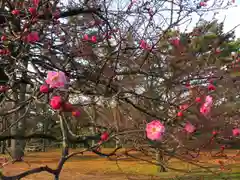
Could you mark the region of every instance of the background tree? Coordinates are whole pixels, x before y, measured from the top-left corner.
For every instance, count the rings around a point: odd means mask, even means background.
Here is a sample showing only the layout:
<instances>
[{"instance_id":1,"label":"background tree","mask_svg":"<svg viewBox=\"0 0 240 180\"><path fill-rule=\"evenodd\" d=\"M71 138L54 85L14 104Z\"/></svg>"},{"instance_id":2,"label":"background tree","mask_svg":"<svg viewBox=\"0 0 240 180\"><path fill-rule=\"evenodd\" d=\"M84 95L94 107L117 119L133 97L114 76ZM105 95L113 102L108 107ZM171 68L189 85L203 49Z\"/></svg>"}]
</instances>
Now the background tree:
<instances>
[{"instance_id":1,"label":"background tree","mask_svg":"<svg viewBox=\"0 0 240 180\"><path fill-rule=\"evenodd\" d=\"M137 151L150 154L154 160L157 152L157 164L163 170L172 168L165 162L172 157L201 166L191 158L186 158L191 152L198 153L207 146L205 141L199 144L199 140L215 140L221 144L226 143L225 134L219 132L211 134L217 128L224 131L226 125L225 120L230 117L230 112L236 117L237 105L226 113L218 110L229 105L235 105L238 100L238 83L231 75L232 65L238 58L237 52L230 53L234 50L238 50L238 40L234 40L234 32L223 33L223 25L215 20L208 22L201 20L192 32L181 32L176 28L191 21L191 14L196 13L201 17L207 12L227 7L231 5L220 0L213 1L213 5L206 1L197 2L187 1L161 1L121 2L113 0L105 1L71 1L68 5L62 4L55 0L25 1L18 2L6 0L2 2L2 13L6 21L2 21L3 30L1 36L1 62L4 66L4 72L8 77L8 82L1 91L4 96L2 103L12 104L0 114L10 121L10 135L2 134L3 140L12 138L12 156L16 161L20 161L24 155L25 139L38 138L50 139L62 143L62 157L56 169L41 167L13 177L2 176L2 179L17 179L36 172L46 171L52 174L58 179L64 163L75 154L69 154L69 144L82 144L90 151L103 156L111 156L122 146L130 142L131 146ZM157 118L165 128L163 138L156 141L149 140L145 134L146 125ZM106 155L96 149L108 140L120 140L114 153ZM200 110L206 102L207 95L212 96L211 113L207 114ZM44 133L38 133L36 126L41 122L44 126ZM221 116L221 124L215 121ZM54 128L50 126L50 121L55 124ZM83 119L78 115L83 112ZM178 109L181 104L186 107ZM55 85L58 81L64 84ZM236 141L233 138L227 141ZM85 123L79 122L84 119Z\"/></svg>"}]
</instances>

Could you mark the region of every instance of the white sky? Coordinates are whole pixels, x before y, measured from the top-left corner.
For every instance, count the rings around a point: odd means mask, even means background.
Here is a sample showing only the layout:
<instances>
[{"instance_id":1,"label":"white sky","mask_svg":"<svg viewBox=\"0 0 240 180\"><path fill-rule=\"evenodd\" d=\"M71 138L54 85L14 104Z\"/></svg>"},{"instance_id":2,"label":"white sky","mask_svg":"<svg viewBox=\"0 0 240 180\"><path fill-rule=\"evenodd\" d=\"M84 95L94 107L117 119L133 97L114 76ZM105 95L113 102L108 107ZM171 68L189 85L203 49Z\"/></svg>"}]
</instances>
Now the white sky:
<instances>
[{"instance_id":1,"label":"white sky","mask_svg":"<svg viewBox=\"0 0 240 180\"><path fill-rule=\"evenodd\" d=\"M240 0L236 0L234 4L235 7L232 7L228 9L224 10L220 10L216 17L221 23L225 18L224 28L224 32L229 32L227 31L232 30L235 26L240 25ZM240 26L235 29L236 38L240 38ZM204 15L204 19L209 20L213 19L212 18L213 13L210 13L205 16ZM195 23L193 21L192 26L191 26L188 28L194 27Z\"/></svg>"},{"instance_id":2,"label":"white sky","mask_svg":"<svg viewBox=\"0 0 240 180\"><path fill-rule=\"evenodd\" d=\"M222 11L218 16L218 19L223 20L226 16L224 27L225 25L225 31L229 31L230 30L236 26L240 24L240 0L236 0L236 3L235 3L237 7L232 8L227 10ZM235 29L236 36L237 38L239 37L240 39L240 26Z\"/></svg>"},{"instance_id":3,"label":"white sky","mask_svg":"<svg viewBox=\"0 0 240 180\"><path fill-rule=\"evenodd\" d=\"M235 3L232 4L236 7L233 7L229 8L229 9L217 11L219 12L217 16L216 17L220 22L224 20L225 18L224 31L227 32L235 27L235 26L240 25L240 0L235 0ZM195 15L191 16L193 17L193 20L190 26L187 28L191 30L194 27L198 19L198 16L194 17ZM212 20L213 13L209 13L204 16L204 19L208 20ZM124 2L125 3L128 5L131 0L120 0L122 1L117 0L112 2L121 2L123 3L119 6L123 5L125 6ZM237 38L239 37L240 39L240 26L235 29L236 36ZM73 0L62 0L60 1L64 3L62 4L69 4L67 3ZM213 0L210 0L206 3L210 5L211 5ZM138 2L147 1L145 0L136 0L136 2L140 1ZM185 29L185 25L184 27L178 27L183 30ZM226 0L226 4L228 1L229 0ZM199 1L200 3L200 0L196 0ZM195 19L196 21L194 21Z\"/></svg>"}]
</instances>

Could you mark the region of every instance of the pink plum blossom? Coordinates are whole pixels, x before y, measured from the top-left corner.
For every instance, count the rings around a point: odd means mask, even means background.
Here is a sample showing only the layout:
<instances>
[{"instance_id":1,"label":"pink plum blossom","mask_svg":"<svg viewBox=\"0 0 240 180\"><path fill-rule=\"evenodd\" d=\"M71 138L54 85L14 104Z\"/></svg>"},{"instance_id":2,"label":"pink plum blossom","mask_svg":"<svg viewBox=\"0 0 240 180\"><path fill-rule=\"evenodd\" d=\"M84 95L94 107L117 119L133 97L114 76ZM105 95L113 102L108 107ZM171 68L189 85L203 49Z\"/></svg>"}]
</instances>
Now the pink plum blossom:
<instances>
[{"instance_id":1,"label":"pink plum blossom","mask_svg":"<svg viewBox=\"0 0 240 180\"><path fill-rule=\"evenodd\" d=\"M72 110L72 115L75 117L79 117L80 115L80 111L78 110L74 110L73 112Z\"/></svg>"},{"instance_id":2,"label":"pink plum blossom","mask_svg":"<svg viewBox=\"0 0 240 180\"><path fill-rule=\"evenodd\" d=\"M58 110L61 108L62 102L61 96L55 96L53 97L52 97L50 101L50 106L53 108L51 109Z\"/></svg>"},{"instance_id":3,"label":"pink plum blossom","mask_svg":"<svg viewBox=\"0 0 240 180\"><path fill-rule=\"evenodd\" d=\"M201 101L201 97L196 97L195 100L196 103L200 103Z\"/></svg>"},{"instance_id":4,"label":"pink plum blossom","mask_svg":"<svg viewBox=\"0 0 240 180\"><path fill-rule=\"evenodd\" d=\"M35 7L31 7L28 9L31 15L34 16L36 15L37 11L37 9Z\"/></svg>"},{"instance_id":5,"label":"pink plum blossom","mask_svg":"<svg viewBox=\"0 0 240 180\"><path fill-rule=\"evenodd\" d=\"M43 93L48 93L49 92L49 88L48 85L44 85L46 84L40 86L40 92Z\"/></svg>"},{"instance_id":6,"label":"pink plum blossom","mask_svg":"<svg viewBox=\"0 0 240 180\"><path fill-rule=\"evenodd\" d=\"M201 6L207 6L207 3L203 1L198 4Z\"/></svg>"},{"instance_id":7,"label":"pink plum blossom","mask_svg":"<svg viewBox=\"0 0 240 180\"><path fill-rule=\"evenodd\" d=\"M67 82L67 77L66 79L65 73L60 71L61 72L49 71L47 75L46 83L51 87L49 88L57 88L64 87Z\"/></svg>"},{"instance_id":8,"label":"pink plum blossom","mask_svg":"<svg viewBox=\"0 0 240 180\"><path fill-rule=\"evenodd\" d=\"M20 11L16 9L14 9L14 11L13 9L11 13L16 16L17 15L21 14L20 13Z\"/></svg>"},{"instance_id":9,"label":"pink plum blossom","mask_svg":"<svg viewBox=\"0 0 240 180\"><path fill-rule=\"evenodd\" d=\"M239 136L240 134L240 129L238 128L234 128L232 131L233 136Z\"/></svg>"},{"instance_id":10,"label":"pink plum blossom","mask_svg":"<svg viewBox=\"0 0 240 180\"><path fill-rule=\"evenodd\" d=\"M97 40L96 36L92 36L91 40L94 44L95 42L96 44Z\"/></svg>"},{"instance_id":11,"label":"pink plum blossom","mask_svg":"<svg viewBox=\"0 0 240 180\"><path fill-rule=\"evenodd\" d=\"M187 104L182 104L184 105L180 105L179 108L181 110L185 110L190 106Z\"/></svg>"},{"instance_id":12,"label":"pink plum blossom","mask_svg":"<svg viewBox=\"0 0 240 180\"><path fill-rule=\"evenodd\" d=\"M54 13L53 14L54 19L56 19L60 18L60 14L61 14L59 9L56 9Z\"/></svg>"},{"instance_id":13,"label":"pink plum blossom","mask_svg":"<svg viewBox=\"0 0 240 180\"><path fill-rule=\"evenodd\" d=\"M210 107L204 105L200 107L200 113L204 115L205 116L209 114L211 109L210 108Z\"/></svg>"},{"instance_id":14,"label":"pink plum blossom","mask_svg":"<svg viewBox=\"0 0 240 180\"><path fill-rule=\"evenodd\" d=\"M140 42L140 47L145 50L149 50L150 48L150 47L147 43L146 41L142 40Z\"/></svg>"},{"instance_id":15,"label":"pink plum blossom","mask_svg":"<svg viewBox=\"0 0 240 180\"><path fill-rule=\"evenodd\" d=\"M38 32L31 32L31 33L27 35L27 42L32 43L39 41L39 37Z\"/></svg>"},{"instance_id":16,"label":"pink plum blossom","mask_svg":"<svg viewBox=\"0 0 240 180\"><path fill-rule=\"evenodd\" d=\"M170 41L170 43L174 46L178 47L180 44L180 39L178 38L172 38Z\"/></svg>"},{"instance_id":17,"label":"pink plum blossom","mask_svg":"<svg viewBox=\"0 0 240 180\"><path fill-rule=\"evenodd\" d=\"M33 0L33 4L34 6L38 6L40 1L41 0Z\"/></svg>"},{"instance_id":18,"label":"pink plum blossom","mask_svg":"<svg viewBox=\"0 0 240 180\"><path fill-rule=\"evenodd\" d=\"M146 129L147 137L148 138L151 140L157 140L161 139L164 132L165 132L165 128L163 124L158 120L154 120L152 121L146 125Z\"/></svg>"},{"instance_id":19,"label":"pink plum blossom","mask_svg":"<svg viewBox=\"0 0 240 180\"><path fill-rule=\"evenodd\" d=\"M205 102L208 106L212 106L213 102L213 100L212 96L208 96L210 95L206 96L205 101Z\"/></svg>"},{"instance_id":20,"label":"pink plum blossom","mask_svg":"<svg viewBox=\"0 0 240 180\"><path fill-rule=\"evenodd\" d=\"M185 128L186 132L191 133L192 133L196 130L195 125L194 127L191 123L187 122L189 123L186 123Z\"/></svg>"},{"instance_id":21,"label":"pink plum blossom","mask_svg":"<svg viewBox=\"0 0 240 180\"><path fill-rule=\"evenodd\" d=\"M213 105L213 98L212 97L208 95L209 96L206 96L204 104L200 107L200 113L201 113L205 116L210 113L212 105Z\"/></svg>"},{"instance_id":22,"label":"pink plum blossom","mask_svg":"<svg viewBox=\"0 0 240 180\"><path fill-rule=\"evenodd\" d=\"M208 90L211 91L212 91L216 90L216 88L213 84L209 84L208 86Z\"/></svg>"},{"instance_id":23,"label":"pink plum blossom","mask_svg":"<svg viewBox=\"0 0 240 180\"><path fill-rule=\"evenodd\" d=\"M83 40L88 41L89 39L89 37L86 33L83 37Z\"/></svg>"},{"instance_id":24,"label":"pink plum blossom","mask_svg":"<svg viewBox=\"0 0 240 180\"><path fill-rule=\"evenodd\" d=\"M107 132L103 132L101 135L101 141L107 141L109 137L109 134Z\"/></svg>"}]
</instances>

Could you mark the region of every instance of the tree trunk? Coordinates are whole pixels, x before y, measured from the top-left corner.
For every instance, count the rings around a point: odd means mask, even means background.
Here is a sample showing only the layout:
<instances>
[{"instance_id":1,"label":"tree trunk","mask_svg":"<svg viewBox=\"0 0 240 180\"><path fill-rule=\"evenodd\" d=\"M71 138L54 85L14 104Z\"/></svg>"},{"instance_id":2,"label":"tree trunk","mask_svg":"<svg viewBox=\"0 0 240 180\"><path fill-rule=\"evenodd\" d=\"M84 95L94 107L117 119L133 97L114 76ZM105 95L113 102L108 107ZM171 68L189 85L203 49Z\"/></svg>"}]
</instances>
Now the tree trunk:
<instances>
[{"instance_id":1,"label":"tree trunk","mask_svg":"<svg viewBox=\"0 0 240 180\"><path fill-rule=\"evenodd\" d=\"M12 139L11 142L11 154L12 158L16 161L22 161L22 157L24 156L24 143L22 141L24 140L18 140ZM19 127L18 129L17 125L13 127L12 126L11 133L13 135L20 135L19 131Z\"/></svg>"},{"instance_id":2,"label":"tree trunk","mask_svg":"<svg viewBox=\"0 0 240 180\"><path fill-rule=\"evenodd\" d=\"M23 154L21 150L21 149L20 145L19 140L11 139L11 155L13 159L13 160L20 161L22 160ZM18 132L18 123L16 124L11 128L10 133L12 135L16 135L20 134ZM18 115L19 114L16 113L12 114L12 117L11 124L16 123L16 122ZM14 91L13 93L13 100L14 98L16 102L13 103L13 107L16 107L18 98L17 94Z\"/></svg>"},{"instance_id":3,"label":"tree trunk","mask_svg":"<svg viewBox=\"0 0 240 180\"><path fill-rule=\"evenodd\" d=\"M159 165L157 171L160 172L167 172L167 169L162 165L160 165L164 163L164 156L162 150L156 149L156 163L160 164Z\"/></svg>"},{"instance_id":4,"label":"tree trunk","mask_svg":"<svg viewBox=\"0 0 240 180\"><path fill-rule=\"evenodd\" d=\"M48 130L50 123L50 119L48 118L47 109L46 108L48 107L45 106L45 112L44 117L45 119L43 123L43 133L46 134ZM45 139L43 139L43 147L42 151L45 152L46 151L46 147L49 143L49 140Z\"/></svg>"},{"instance_id":5,"label":"tree trunk","mask_svg":"<svg viewBox=\"0 0 240 180\"><path fill-rule=\"evenodd\" d=\"M17 119L21 117L22 118L16 125L12 127L11 132L12 135L25 135L26 121L25 117L22 117L25 112L26 108L22 108L24 109L19 110L19 112L14 113L13 118L13 122L16 122ZM13 139L11 143L12 147L12 158L16 161L22 161L22 157L24 156L24 150L26 145L26 141L24 140L15 140ZM15 97L13 98L19 103L24 102L25 100L26 91L27 85L25 84L19 84L20 93L18 98L18 94L14 93L13 93ZM26 74L25 72L22 74L22 78L25 78ZM27 70L27 61L25 61L25 64ZM17 105L19 104L14 104Z\"/></svg>"},{"instance_id":6,"label":"tree trunk","mask_svg":"<svg viewBox=\"0 0 240 180\"><path fill-rule=\"evenodd\" d=\"M119 126L120 120L120 119L118 111L118 105L116 101L114 101L115 106L113 108L112 106L113 117L115 122L116 130L117 134L119 132L119 128L120 124ZM115 144L116 142L115 146L116 148L120 146L121 144L121 140L119 136L116 136L116 139Z\"/></svg>"},{"instance_id":7,"label":"tree trunk","mask_svg":"<svg viewBox=\"0 0 240 180\"><path fill-rule=\"evenodd\" d=\"M92 113L92 117L91 122L92 124L96 123L97 116L96 112L96 108L93 104L92 108L93 112ZM91 134L94 135L96 134L96 128L94 127L90 127ZM94 146L96 142L95 140L92 140L91 145ZM94 102L94 99L92 99L92 102Z\"/></svg>"},{"instance_id":8,"label":"tree trunk","mask_svg":"<svg viewBox=\"0 0 240 180\"><path fill-rule=\"evenodd\" d=\"M22 161L22 157L24 156L24 150L26 145L26 141L24 140L17 140L13 139L11 142L12 154L12 158L16 161ZM25 133L25 119L23 119L23 120L17 123L11 130L11 134L14 135L14 134L17 135L24 135ZM22 115L22 111L21 112L20 110L19 115ZM16 117L15 120L17 119Z\"/></svg>"},{"instance_id":9,"label":"tree trunk","mask_svg":"<svg viewBox=\"0 0 240 180\"><path fill-rule=\"evenodd\" d=\"M115 148L118 148L120 145L120 140L117 136L116 139L115 144Z\"/></svg>"},{"instance_id":10,"label":"tree trunk","mask_svg":"<svg viewBox=\"0 0 240 180\"><path fill-rule=\"evenodd\" d=\"M72 128L74 133L77 134L78 134L77 129L78 125L77 121L72 124L73 125ZM72 146L73 149L76 149L77 148L77 144L75 143L73 143Z\"/></svg>"},{"instance_id":11,"label":"tree trunk","mask_svg":"<svg viewBox=\"0 0 240 180\"><path fill-rule=\"evenodd\" d=\"M1 145L1 154L5 154L6 145L6 141L2 141L1 143L0 141ZM3 118L1 124L2 122L2 126L1 130L2 132L6 130L7 128L6 124L6 120L7 119Z\"/></svg>"},{"instance_id":12,"label":"tree trunk","mask_svg":"<svg viewBox=\"0 0 240 180\"><path fill-rule=\"evenodd\" d=\"M49 119L48 121L47 116L45 116L45 119L43 125L43 133L46 134L48 129L49 123ZM46 151L46 147L48 143L49 143L47 139L43 139L43 147L42 151L45 152Z\"/></svg>"},{"instance_id":13,"label":"tree trunk","mask_svg":"<svg viewBox=\"0 0 240 180\"><path fill-rule=\"evenodd\" d=\"M1 154L5 154L6 142L7 141L2 141L1 144Z\"/></svg>"}]
</instances>

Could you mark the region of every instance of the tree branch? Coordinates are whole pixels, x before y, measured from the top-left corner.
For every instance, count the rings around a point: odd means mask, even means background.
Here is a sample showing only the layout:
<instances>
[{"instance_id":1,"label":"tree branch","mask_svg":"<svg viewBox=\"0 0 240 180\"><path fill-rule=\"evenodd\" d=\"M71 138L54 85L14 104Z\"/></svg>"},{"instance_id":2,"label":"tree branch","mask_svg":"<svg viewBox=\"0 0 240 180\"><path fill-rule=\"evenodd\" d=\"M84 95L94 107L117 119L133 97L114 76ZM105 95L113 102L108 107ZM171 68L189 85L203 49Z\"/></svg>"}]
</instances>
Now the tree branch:
<instances>
[{"instance_id":1,"label":"tree branch","mask_svg":"<svg viewBox=\"0 0 240 180\"><path fill-rule=\"evenodd\" d=\"M1 178L3 180L17 180L27 176L31 174L33 174L45 171L51 174L55 175L56 171L57 170L54 170L48 167L49 166L43 166L45 167L40 167L29 170L17 175L13 176L6 176L2 175Z\"/></svg>"},{"instance_id":2,"label":"tree branch","mask_svg":"<svg viewBox=\"0 0 240 180\"><path fill-rule=\"evenodd\" d=\"M99 9L101 8L91 8L87 9L80 7L78 8L70 9L70 10L63 12L60 13L59 18L63 18L67 17L74 16L81 14L84 14L95 13L101 10ZM49 16L44 15L46 14L42 14L38 16L38 19L42 19L47 20L45 19L50 19L54 16L51 14L49 14Z\"/></svg>"}]
</instances>

